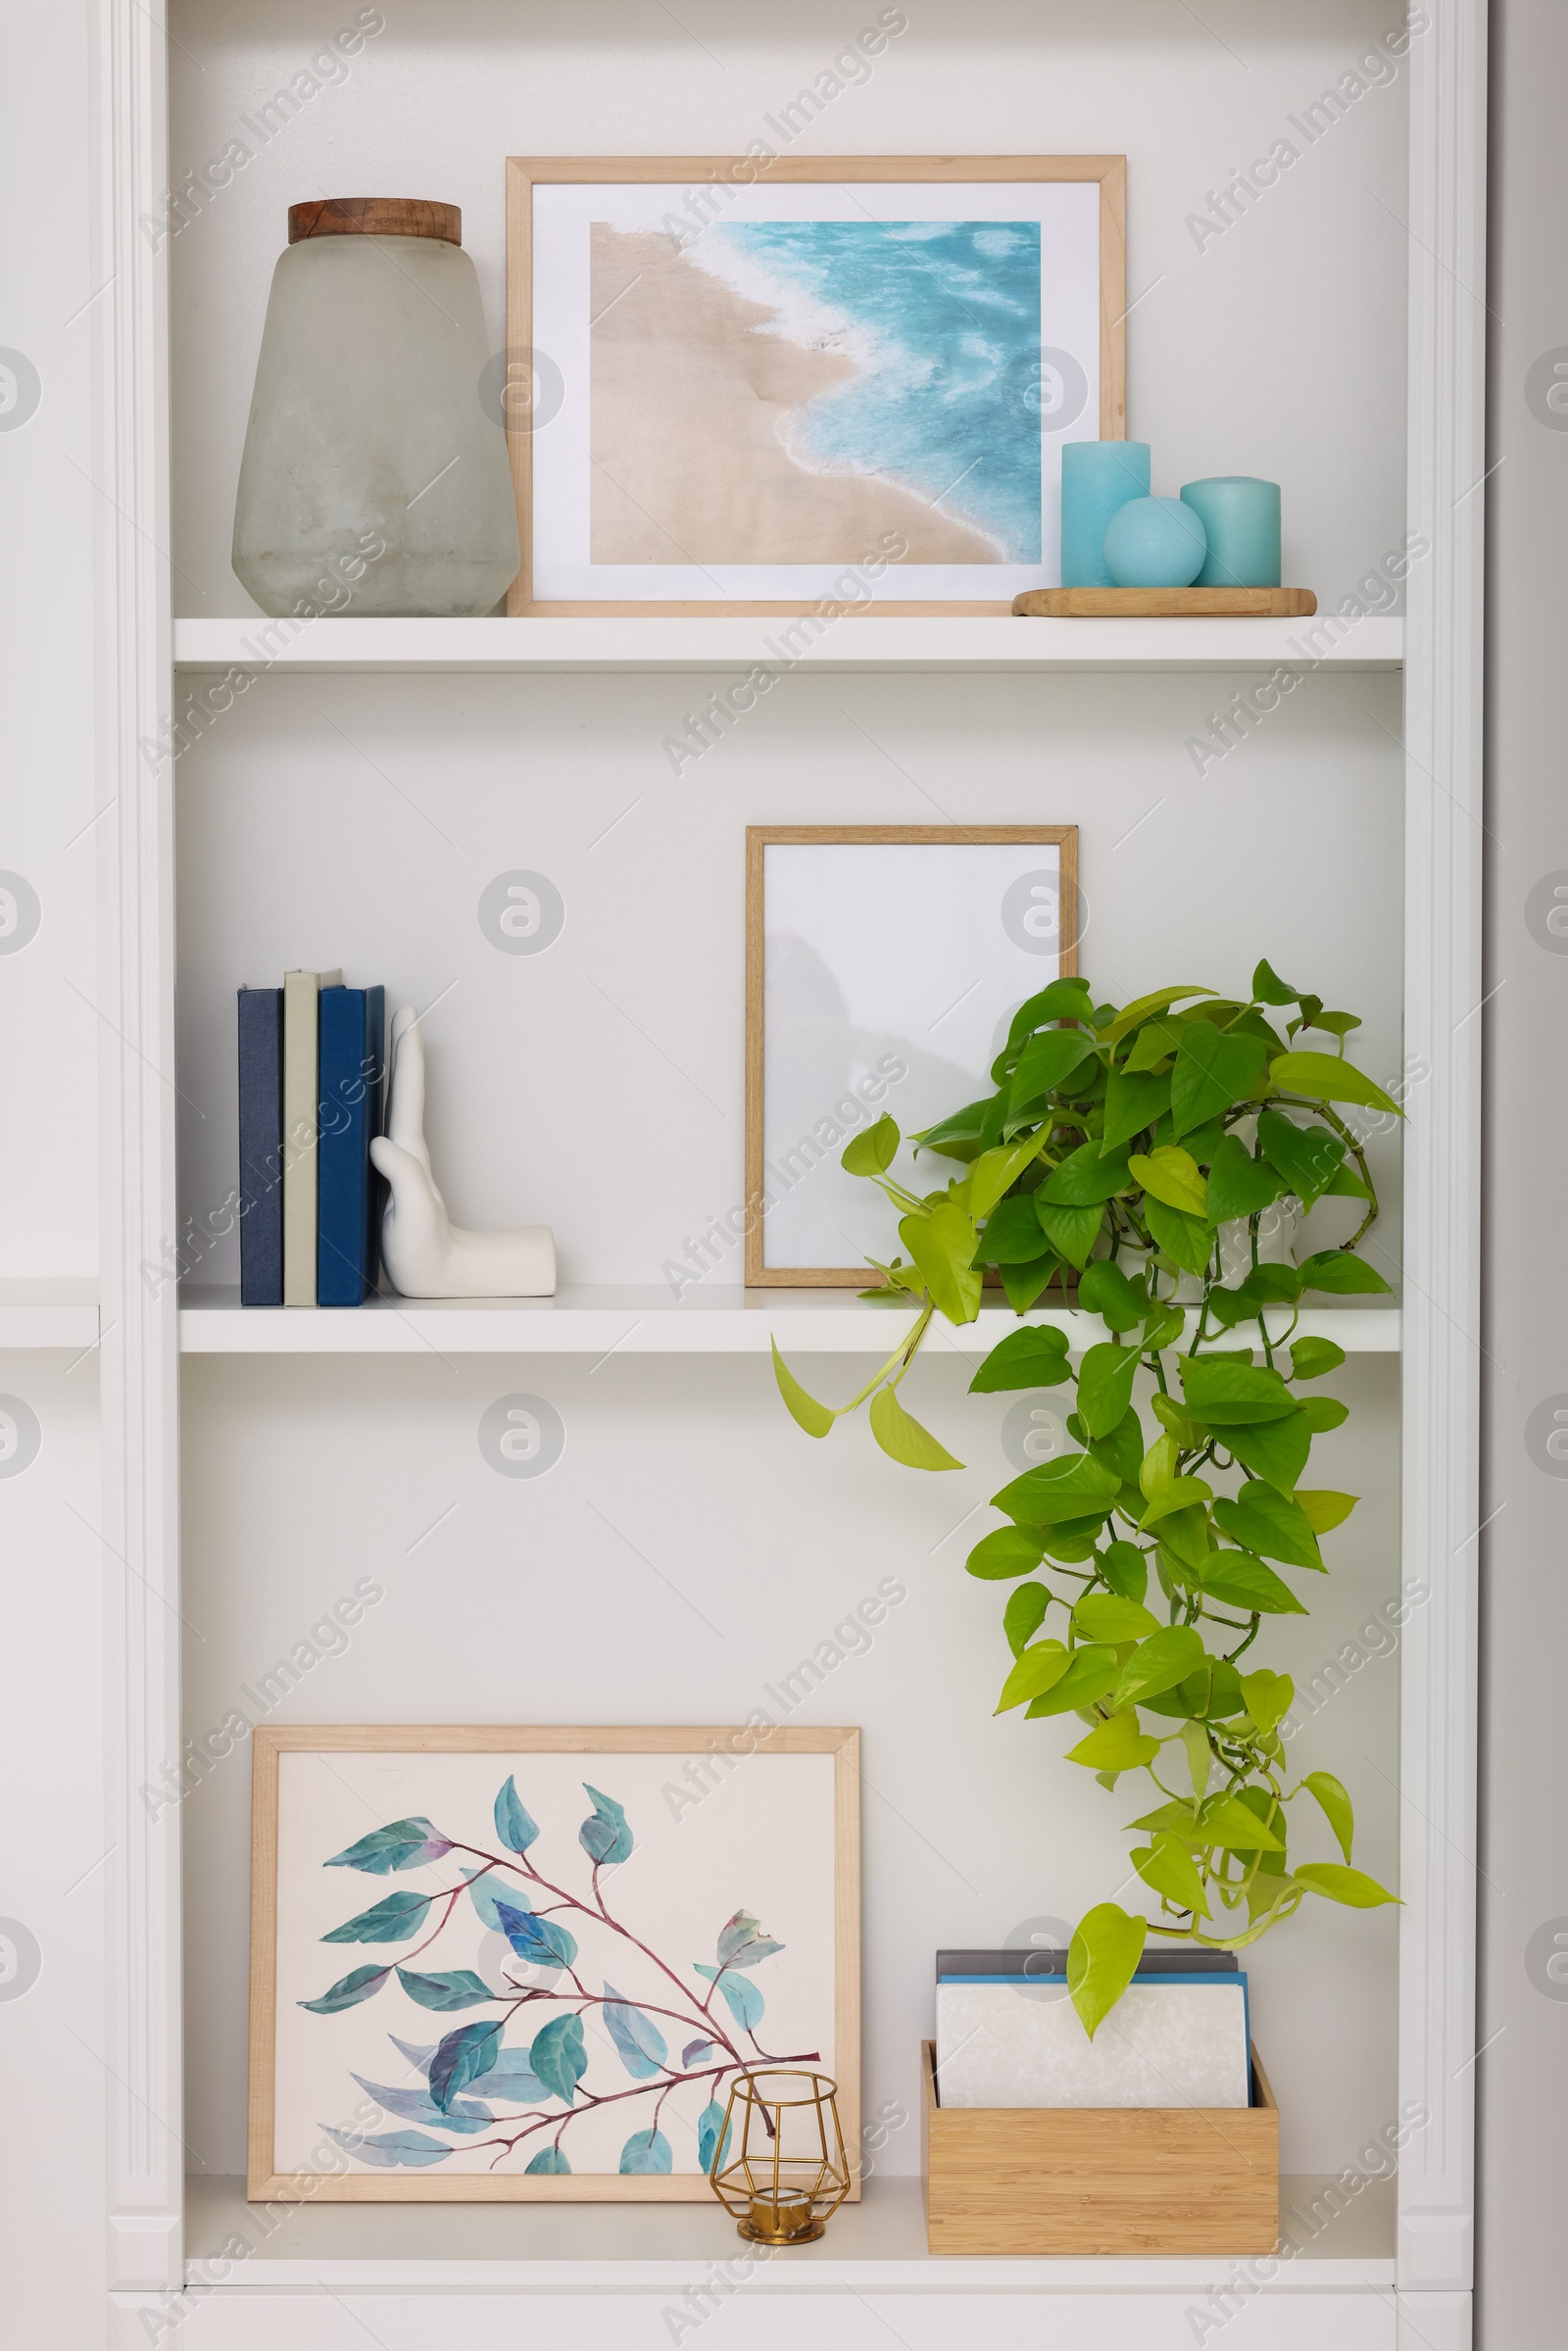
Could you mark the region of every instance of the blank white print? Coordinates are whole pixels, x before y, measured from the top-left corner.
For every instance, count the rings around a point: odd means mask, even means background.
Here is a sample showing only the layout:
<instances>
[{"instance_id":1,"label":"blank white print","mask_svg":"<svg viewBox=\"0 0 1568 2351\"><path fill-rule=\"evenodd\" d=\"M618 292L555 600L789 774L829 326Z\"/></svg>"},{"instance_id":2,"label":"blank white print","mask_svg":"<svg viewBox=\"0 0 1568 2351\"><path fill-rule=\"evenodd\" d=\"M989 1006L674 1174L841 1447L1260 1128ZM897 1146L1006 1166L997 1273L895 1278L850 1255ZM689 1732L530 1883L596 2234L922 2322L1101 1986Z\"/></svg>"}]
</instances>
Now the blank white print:
<instances>
[{"instance_id":1,"label":"blank white print","mask_svg":"<svg viewBox=\"0 0 1568 2351\"><path fill-rule=\"evenodd\" d=\"M887 1112L906 1138L991 1090L990 1070L1017 1005L1061 973L1060 850L1054 843L767 843L763 851L763 1266L769 1270L858 1269L869 1255L885 1261L899 1250L896 1213L881 1191L838 1164L847 1140ZM890 1173L917 1195L939 1187L954 1170L953 1162L913 1153L906 1139Z\"/></svg>"}]
</instances>

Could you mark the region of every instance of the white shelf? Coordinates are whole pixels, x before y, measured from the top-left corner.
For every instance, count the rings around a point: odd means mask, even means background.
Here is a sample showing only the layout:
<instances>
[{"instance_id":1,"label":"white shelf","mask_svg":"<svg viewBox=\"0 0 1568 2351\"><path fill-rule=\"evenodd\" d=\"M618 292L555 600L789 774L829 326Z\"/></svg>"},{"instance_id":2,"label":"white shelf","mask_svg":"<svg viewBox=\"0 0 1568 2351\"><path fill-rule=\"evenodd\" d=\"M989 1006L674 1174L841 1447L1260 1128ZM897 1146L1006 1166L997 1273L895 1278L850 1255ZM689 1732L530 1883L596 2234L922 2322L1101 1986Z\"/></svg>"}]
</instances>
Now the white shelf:
<instances>
[{"instance_id":1,"label":"white shelf","mask_svg":"<svg viewBox=\"0 0 1568 2351\"><path fill-rule=\"evenodd\" d=\"M174 626L174 665L186 671L462 672L746 671L759 664L829 673L922 670L1024 674L1069 671L1269 671L1279 664L1330 671L1396 671L1403 661L1403 619L1371 615L1352 625L1331 620L1209 619L1044 620L1004 616L944 618L844 617L808 643L808 629L787 617L521 619L322 618L312 622L251 618L178 620Z\"/></svg>"},{"instance_id":2,"label":"white shelf","mask_svg":"<svg viewBox=\"0 0 1568 2351\"><path fill-rule=\"evenodd\" d=\"M27 1348L89 1348L97 1344L100 1332L97 1278L90 1277L15 1277L0 1279L0 1350Z\"/></svg>"},{"instance_id":3,"label":"white shelf","mask_svg":"<svg viewBox=\"0 0 1568 2351\"><path fill-rule=\"evenodd\" d=\"M440 2288L570 2292L612 2289L683 2294L709 2265L748 2253L727 2217L710 2205L397 2205L303 2203L284 2212L274 2232L232 2271L234 2288ZM817 2243L773 2255L751 2251L769 2293L882 2291L1039 2293L1126 2290L1200 2292L1235 2264L1216 2258L1035 2258L932 2256L927 2250L918 2179L870 2180L859 2204L843 2206ZM1314 2233L1310 2210L1330 2181L1314 2175L1281 2177L1282 2243L1298 2246L1298 2256L1280 2263L1280 2284L1320 2289L1390 2288L1394 2283L1395 2221L1393 2182L1369 2179L1359 2194ZM192 2178L187 2181L186 2234L187 2281L207 2284L206 2265L235 2233L253 2239L241 2179Z\"/></svg>"},{"instance_id":4,"label":"white shelf","mask_svg":"<svg viewBox=\"0 0 1568 2351\"><path fill-rule=\"evenodd\" d=\"M767 1354L771 1336L785 1353L889 1354L913 1316L862 1302L848 1290L750 1290L716 1286L675 1301L664 1287L564 1288L554 1298L426 1301L378 1297L357 1309L241 1308L236 1289L187 1289L181 1294L180 1347L184 1353L429 1353L647 1355ZM1400 1341L1400 1314L1393 1307L1325 1308L1302 1313L1295 1335L1331 1337L1349 1352L1397 1352ZM926 1343L933 1351L955 1351L976 1359L1018 1324L1010 1309L985 1306L976 1324L959 1333L937 1321ZM1030 1313L1027 1322L1062 1328L1077 1350L1106 1337L1100 1319L1070 1309Z\"/></svg>"}]
</instances>

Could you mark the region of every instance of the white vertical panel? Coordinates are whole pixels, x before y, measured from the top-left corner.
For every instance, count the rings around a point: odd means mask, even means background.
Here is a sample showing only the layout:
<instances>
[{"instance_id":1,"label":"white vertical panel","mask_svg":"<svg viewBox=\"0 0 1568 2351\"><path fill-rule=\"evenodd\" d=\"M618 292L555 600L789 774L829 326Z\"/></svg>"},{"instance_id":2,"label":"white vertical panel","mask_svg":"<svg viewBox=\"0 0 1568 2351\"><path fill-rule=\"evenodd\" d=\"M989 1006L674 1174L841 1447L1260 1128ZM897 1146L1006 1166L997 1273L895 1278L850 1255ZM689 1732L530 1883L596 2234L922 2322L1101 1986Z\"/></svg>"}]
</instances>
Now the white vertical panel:
<instances>
[{"instance_id":1,"label":"white vertical panel","mask_svg":"<svg viewBox=\"0 0 1568 2351\"><path fill-rule=\"evenodd\" d=\"M155 224L166 180L165 42L161 0L101 0L96 98L102 296L98 309L101 516L96 609L101 804L115 804L100 821L100 1078L103 1118L103 1559L108 1685L106 1839L110 1843L108 2005L110 2282L138 2288L178 2282L183 2164L180 2131L177 1809L153 1817L142 1788L178 1750L176 1322L173 1285L143 1278L174 1232L172 792L170 763L155 752L170 688L167 269Z\"/></svg>"},{"instance_id":2,"label":"white vertical panel","mask_svg":"<svg viewBox=\"0 0 1568 2351\"><path fill-rule=\"evenodd\" d=\"M1475 1976L1476 1585L1478 1509L1481 753L1486 88L1486 0L1430 0L1431 29L1411 43L1408 503L1410 522L1432 545L1410 571L1406 649L1406 1052L1410 1083L1405 1186L1404 1573L1428 1580L1435 1595L1407 1635L1402 1679L1400 2096L1432 2112L1400 2163L1400 2288L1463 2293L1471 2279Z\"/></svg>"}]
</instances>

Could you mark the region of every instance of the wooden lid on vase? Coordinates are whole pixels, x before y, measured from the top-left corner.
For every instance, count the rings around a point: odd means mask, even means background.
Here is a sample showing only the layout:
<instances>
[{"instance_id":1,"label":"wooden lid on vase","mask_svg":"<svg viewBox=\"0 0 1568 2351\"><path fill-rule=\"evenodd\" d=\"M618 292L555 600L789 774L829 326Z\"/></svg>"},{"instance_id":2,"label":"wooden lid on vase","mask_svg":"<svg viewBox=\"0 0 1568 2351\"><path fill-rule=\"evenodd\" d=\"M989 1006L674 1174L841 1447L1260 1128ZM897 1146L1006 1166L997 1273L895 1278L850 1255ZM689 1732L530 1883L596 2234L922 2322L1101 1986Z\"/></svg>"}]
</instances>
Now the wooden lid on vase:
<instances>
[{"instance_id":1,"label":"wooden lid on vase","mask_svg":"<svg viewBox=\"0 0 1568 2351\"><path fill-rule=\"evenodd\" d=\"M381 198L377 199L321 199L288 207L288 240L290 245L324 236L356 234L429 238L461 246L461 209L455 205L425 200Z\"/></svg>"}]
</instances>

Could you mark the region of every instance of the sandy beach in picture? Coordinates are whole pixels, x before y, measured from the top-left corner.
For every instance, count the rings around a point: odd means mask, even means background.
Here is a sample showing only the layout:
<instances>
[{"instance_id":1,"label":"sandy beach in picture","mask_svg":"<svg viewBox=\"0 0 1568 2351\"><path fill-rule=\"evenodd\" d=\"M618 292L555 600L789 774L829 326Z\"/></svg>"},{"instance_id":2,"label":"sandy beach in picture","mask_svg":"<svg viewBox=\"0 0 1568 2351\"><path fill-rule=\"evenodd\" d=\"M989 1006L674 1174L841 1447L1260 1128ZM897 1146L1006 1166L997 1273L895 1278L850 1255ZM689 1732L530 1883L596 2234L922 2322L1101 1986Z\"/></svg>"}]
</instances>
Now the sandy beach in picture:
<instances>
[{"instance_id":1,"label":"sandy beach in picture","mask_svg":"<svg viewBox=\"0 0 1568 2351\"><path fill-rule=\"evenodd\" d=\"M750 299L681 251L674 237L662 231L624 231L597 221L591 228L591 551L594 563L850 563L863 559L887 531L903 535L908 563L996 564L1004 556L996 536L912 490L844 460L813 465L795 456L804 405L849 386L860 370L855 357L772 331L782 313L769 303Z\"/></svg>"}]
</instances>

